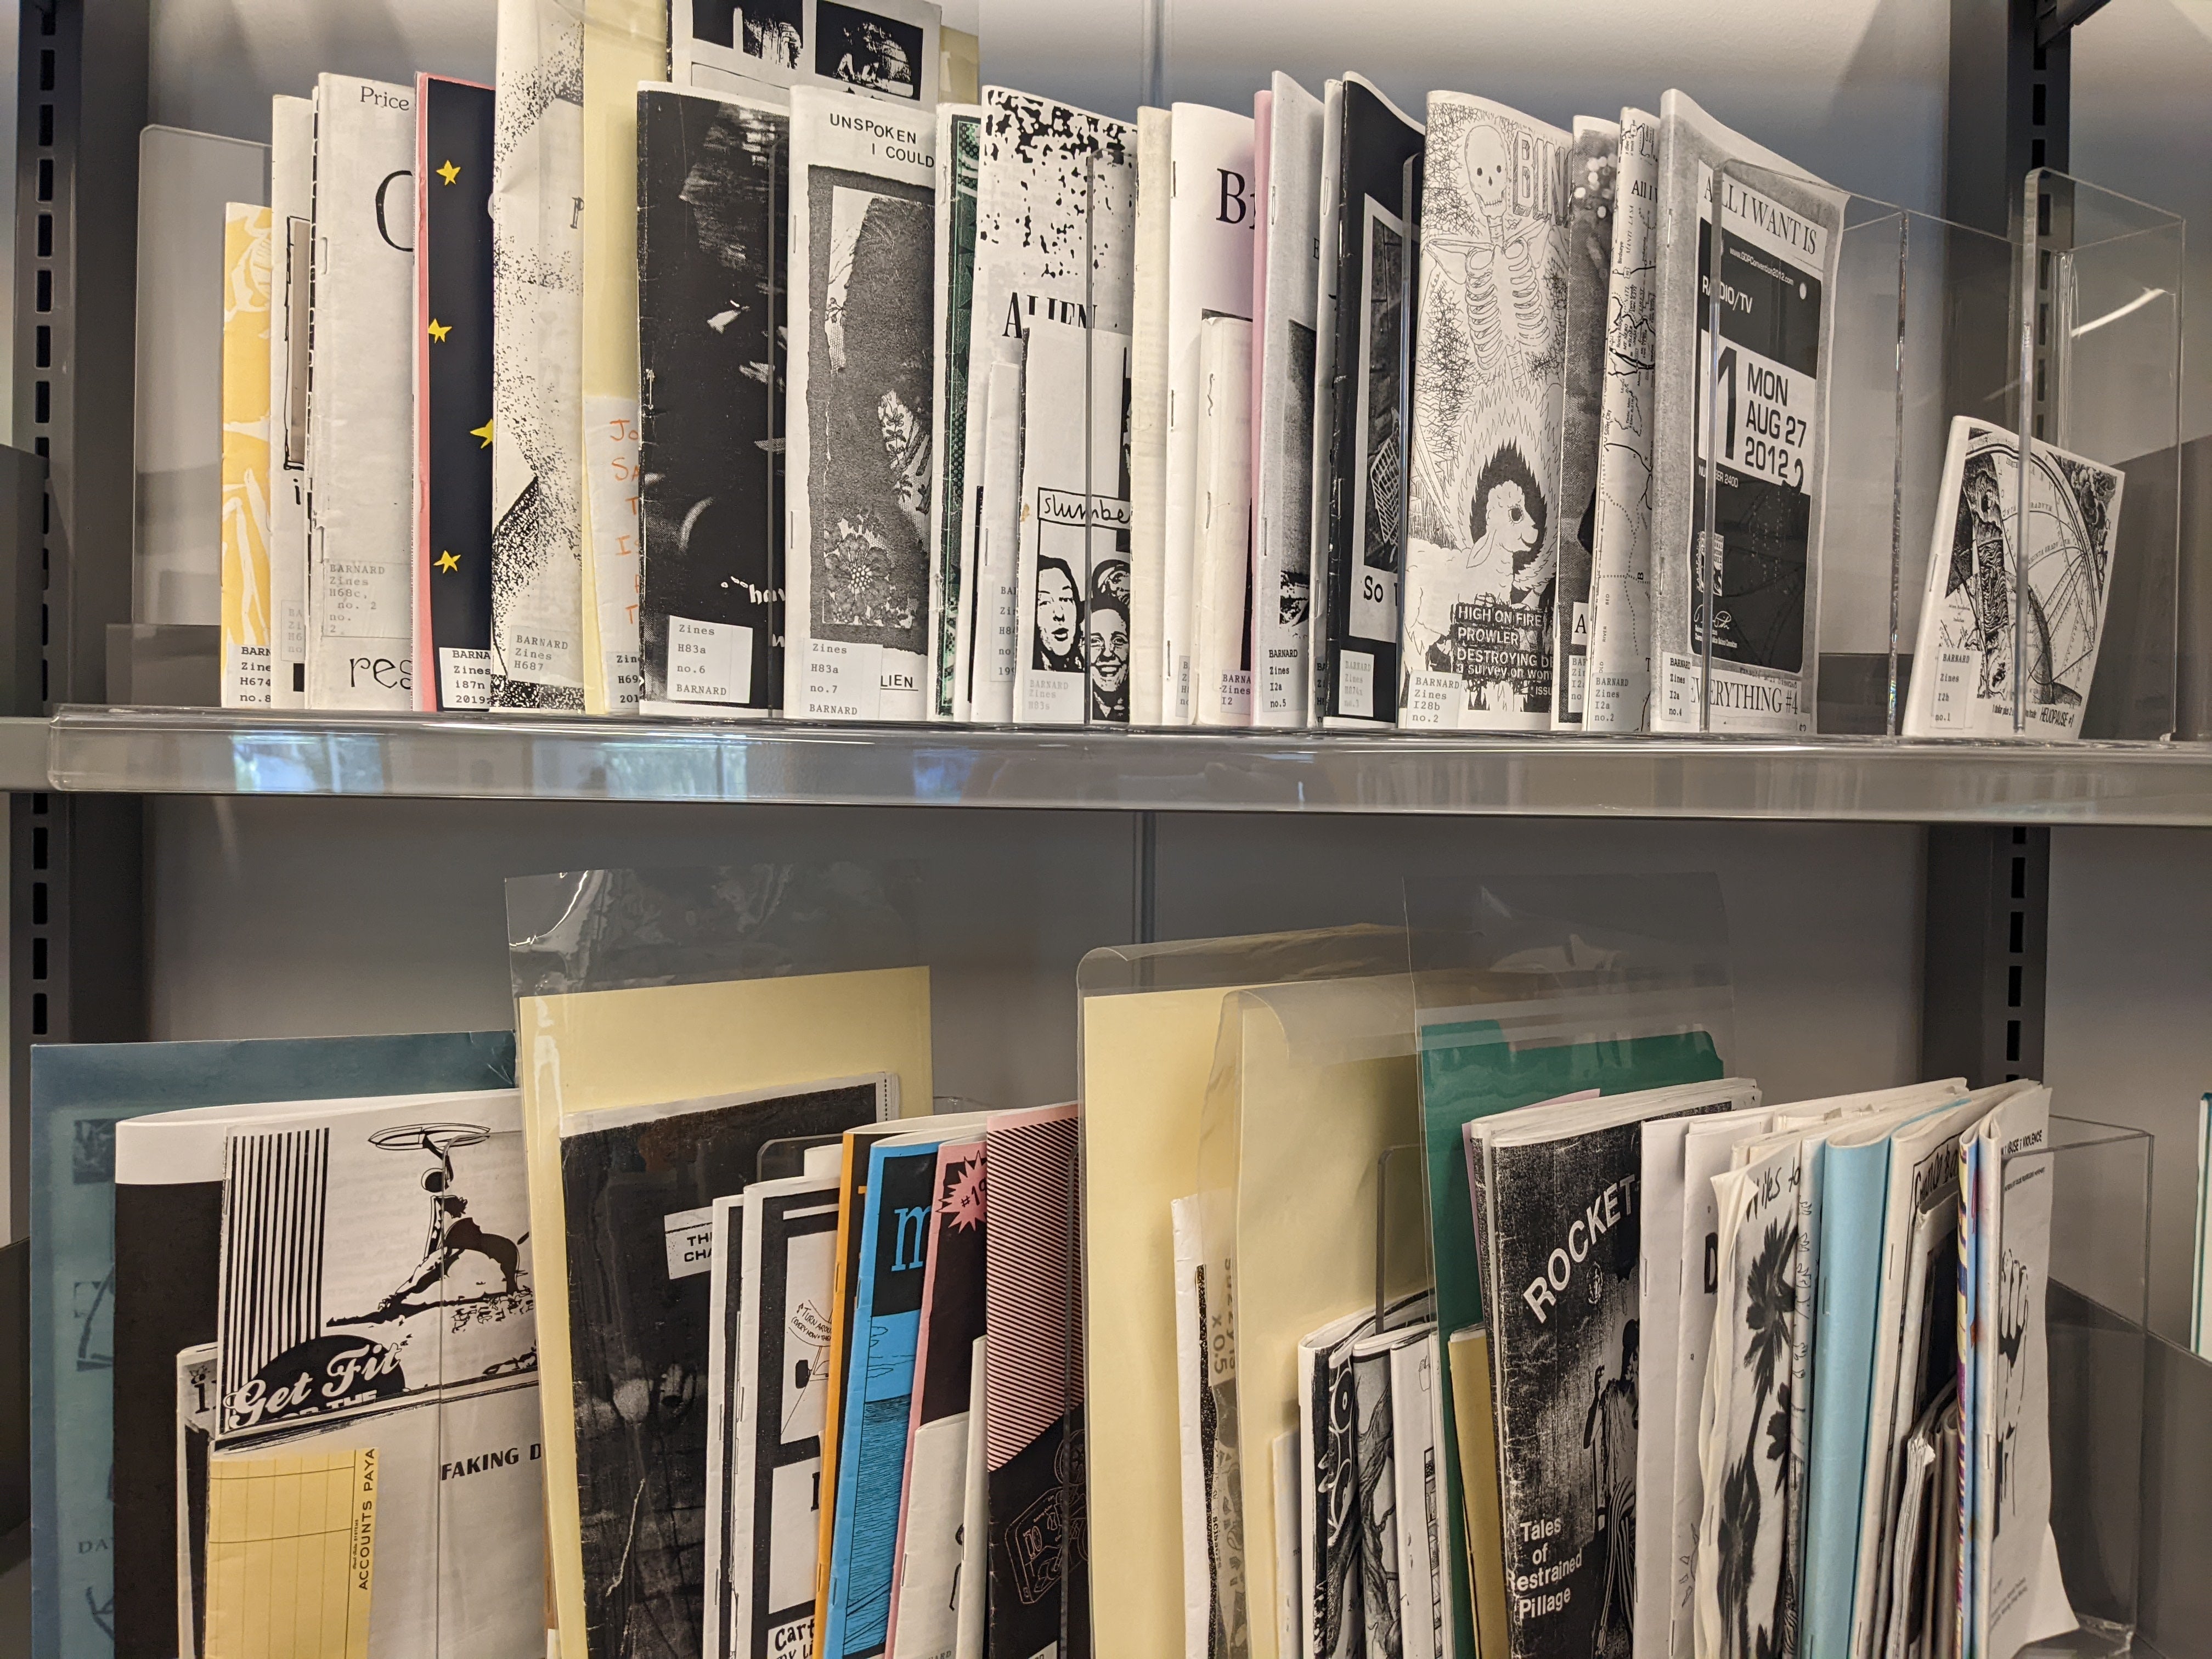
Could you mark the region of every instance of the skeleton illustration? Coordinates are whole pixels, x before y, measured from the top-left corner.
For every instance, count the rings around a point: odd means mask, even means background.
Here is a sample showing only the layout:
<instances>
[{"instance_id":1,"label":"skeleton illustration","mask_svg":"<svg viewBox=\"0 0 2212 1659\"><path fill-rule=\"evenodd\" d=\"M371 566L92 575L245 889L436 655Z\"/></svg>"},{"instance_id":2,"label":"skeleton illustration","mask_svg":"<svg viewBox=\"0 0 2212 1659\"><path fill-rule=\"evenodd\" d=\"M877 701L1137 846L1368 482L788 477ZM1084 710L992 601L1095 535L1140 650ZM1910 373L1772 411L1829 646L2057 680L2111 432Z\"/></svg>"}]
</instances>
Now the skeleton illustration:
<instances>
[{"instance_id":1,"label":"skeleton illustration","mask_svg":"<svg viewBox=\"0 0 2212 1659\"><path fill-rule=\"evenodd\" d=\"M1468 338L1477 368L1486 376L1524 375L1552 350L1554 318L1546 298L1538 240L1546 228L1540 218L1514 211L1511 205L1513 156L1506 134L1498 126L1480 121L1472 125L1462 155L1468 200L1475 213L1475 239L1452 246L1465 260L1464 303Z\"/></svg>"}]
</instances>

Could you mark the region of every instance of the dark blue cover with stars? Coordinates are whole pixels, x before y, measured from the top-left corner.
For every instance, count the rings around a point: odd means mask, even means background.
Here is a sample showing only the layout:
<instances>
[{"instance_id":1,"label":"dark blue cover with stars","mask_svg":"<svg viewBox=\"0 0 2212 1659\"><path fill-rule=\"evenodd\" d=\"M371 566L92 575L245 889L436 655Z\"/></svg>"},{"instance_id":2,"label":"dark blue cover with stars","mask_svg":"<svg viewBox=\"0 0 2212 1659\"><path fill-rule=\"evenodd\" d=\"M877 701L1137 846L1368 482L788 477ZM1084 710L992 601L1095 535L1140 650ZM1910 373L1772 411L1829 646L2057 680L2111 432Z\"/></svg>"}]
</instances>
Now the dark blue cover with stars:
<instances>
[{"instance_id":1,"label":"dark blue cover with stars","mask_svg":"<svg viewBox=\"0 0 2212 1659\"><path fill-rule=\"evenodd\" d=\"M418 80L417 223L417 701L424 708L483 708L489 703L491 609L492 447L492 234L489 209L493 147L493 89L476 83L424 75ZM455 662L447 652L474 653Z\"/></svg>"}]
</instances>

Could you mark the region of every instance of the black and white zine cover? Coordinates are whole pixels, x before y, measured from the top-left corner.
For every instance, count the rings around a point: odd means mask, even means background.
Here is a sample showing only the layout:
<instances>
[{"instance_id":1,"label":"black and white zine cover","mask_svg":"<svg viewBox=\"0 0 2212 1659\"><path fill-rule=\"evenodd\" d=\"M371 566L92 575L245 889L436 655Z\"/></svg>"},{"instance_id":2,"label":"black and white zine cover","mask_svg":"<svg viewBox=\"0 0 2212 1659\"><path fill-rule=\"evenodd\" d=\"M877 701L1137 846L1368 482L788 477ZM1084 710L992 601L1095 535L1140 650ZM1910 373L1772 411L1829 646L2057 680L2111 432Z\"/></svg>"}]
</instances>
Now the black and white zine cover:
<instances>
[{"instance_id":1,"label":"black and white zine cover","mask_svg":"<svg viewBox=\"0 0 2212 1659\"><path fill-rule=\"evenodd\" d=\"M744 1514L728 1555L740 1620L726 1636L727 1652L753 1654L801 1650L800 1638L811 1636L820 1510L822 1449L837 1205L836 1176L762 1182L748 1198L742 1264L744 1296L738 1382L743 1398L741 1437L737 1446L734 1500Z\"/></svg>"},{"instance_id":2,"label":"black and white zine cover","mask_svg":"<svg viewBox=\"0 0 2212 1659\"><path fill-rule=\"evenodd\" d=\"M1401 418L1405 278L1410 234L1405 204L1406 163L1422 151L1423 130L1360 76L1344 80L1335 154L1334 240L1324 216L1322 283L1334 296L1332 339L1320 349L1328 373L1329 423L1324 448L1317 443L1316 494L1321 510L1313 573L1314 712L1322 723L1395 724L1399 680L1400 584L1403 564L1406 442ZM1324 206L1331 201L1329 180L1323 179Z\"/></svg>"},{"instance_id":3,"label":"black and white zine cover","mask_svg":"<svg viewBox=\"0 0 2212 1659\"><path fill-rule=\"evenodd\" d=\"M927 709L933 322L934 119L800 86L793 89L787 485L789 507L785 711L805 719L921 721Z\"/></svg>"},{"instance_id":4,"label":"black and white zine cover","mask_svg":"<svg viewBox=\"0 0 2212 1659\"><path fill-rule=\"evenodd\" d=\"M981 400L988 371L987 359L977 373L971 349L982 106L942 104L938 110L937 150L942 166L936 210L933 429L939 436L931 550L931 635L934 653L931 714L937 720L963 719L968 711L965 677L961 673L964 617L973 603L960 559L964 520L976 507L969 490L969 414L971 399ZM981 453L977 453L973 474L981 477Z\"/></svg>"},{"instance_id":5,"label":"black and white zine cover","mask_svg":"<svg viewBox=\"0 0 2212 1659\"><path fill-rule=\"evenodd\" d=\"M1553 723L1553 623L1562 537L1559 465L1567 325L1570 134L1486 100L1437 92L1429 99L1420 238L1420 281L1407 516L1401 725L1437 728L1546 729Z\"/></svg>"},{"instance_id":6,"label":"black and white zine cover","mask_svg":"<svg viewBox=\"0 0 2212 1659\"><path fill-rule=\"evenodd\" d=\"M405 710L413 708L413 372L415 88L326 73L316 83L313 199L314 291L307 453L309 521L307 684L312 708Z\"/></svg>"},{"instance_id":7,"label":"black and white zine cover","mask_svg":"<svg viewBox=\"0 0 2212 1659\"><path fill-rule=\"evenodd\" d=\"M1492 1142L1485 1193L1495 1335L1508 1625L1515 1659L1623 1659L1632 1650L1638 1373L1641 1117L1594 1128L1520 1131Z\"/></svg>"},{"instance_id":8,"label":"black and white zine cover","mask_svg":"<svg viewBox=\"0 0 2212 1659\"><path fill-rule=\"evenodd\" d=\"M638 224L641 390L640 452L641 708L648 714L727 715L774 709L783 690L785 327L789 117L763 103L666 87L639 90Z\"/></svg>"},{"instance_id":9,"label":"black and white zine cover","mask_svg":"<svg viewBox=\"0 0 2212 1659\"><path fill-rule=\"evenodd\" d=\"M1720 1210L1714 1273L1718 1285L1713 1346L1699 1424L1703 1498L1695 1570L1694 1613L1698 1649L1742 1654L1797 1650L1801 1571L1792 1527L1793 1356L1804 1313L1799 1301L1803 1168L1799 1141L1778 1135L1785 1143L1755 1152L1747 1165L1714 1179Z\"/></svg>"},{"instance_id":10,"label":"black and white zine cover","mask_svg":"<svg viewBox=\"0 0 2212 1659\"><path fill-rule=\"evenodd\" d=\"M1286 75L1273 76L1263 327L1255 473L1253 486L1255 520L1252 601L1253 725L1296 727L1307 724L1310 683L1309 627L1311 575L1313 439L1320 236L1318 222L1324 111L1322 103Z\"/></svg>"},{"instance_id":11,"label":"black and white zine cover","mask_svg":"<svg viewBox=\"0 0 2212 1659\"><path fill-rule=\"evenodd\" d=\"M744 1190L754 1179L762 1147L771 1140L823 1135L877 1121L896 1111L896 1085L884 1076L758 1094L574 1114L561 1124L561 1189L568 1276L568 1335L574 1381L578 1521L586 1623L581 1643L587 1659L647 1653L683 1659L699 1652L706 1589L704 1551L709 1437L713 1200Z\"/></svg>"},{"instance_id":12,"label":"black and white zine cover","mask_svg":"<svg viewBox=\"0 0 2212 1659\"><path fill-rule=\"evenodd\" d=\"M1592 553L1590 629L1584 729L1638 732L1648 724L1650 672L1650 565L1653 504L1654 333L1657 232L1658 123L1645 111L1623 109L1615 181L1615 208L1608 285Z\"/></svg>"},{"instance_id":13,"label":"black and white zine cover","mask_svg":"<svg viewBox=\"0 0 2212 1659\"><path fill-rule=\"evenodd\" d=\"M929 0L869 0L866 4L826 0L677 0L667 8L672 77L675 82L718 92L778 94L778 88L811 87L930 110L938 104L942 10Z\"/></svg>"},{"instance_id":14,"label":"black and white zine cover","mask_svg":"<svg viewBox=\"0 0 2212 1659\"><path fill-rule=\"evenodd\" d=\"M1134 127L1068 105L997 87L986 87L980 133L969 349L978 379L1002 338L1024 338L1037 319L1127 337L1132 325L1136 180ZM1020 642L1019 544L1015 537L987 535L982 492L1015 481L991 478L990 428L1009 412L971 395L963 443L968 506L960 521L960 580L966 637L955 665L977 721L1014 720Z\"/></svg>"},{"instance_id":15,"label":"black and white zine cover","mask_svg":"<svg viewBox=\"0 0 2212 1659\"><path fill-rule=\"evenodd\" d=\"M2032 443L2027 479L2027 535L2021 536L2020 443L2013 431L1960 416L1953 423L1937 502L1929 573L1902 726L1905 736L2014 737L2015 706L2025 707L2019 735L2045 739L2078 738L2094 678L2109 595L2124 476L2118 470L2040 442Z\"/></svg>"},{"instance_id":16,"label":"black and white zine cover","mask_svg":"<svg viewBox=\"0 0 2212 1659\"><path fill-rule=\"evenodd\" d=\"M1176 103L1170 129L1167 333L1169 386L1163 592L1163 716L1168 725L1220 724L1200 695L1198 659L1200 542L1205 507L1199 440L1205 389L1200 344L1205 325L1212 318L1249 319L1254 308L1254 251L1259 210L1253 185L1255 125L1250 116L1193 103Z\"/></svg>"},{"instance_id":17,"label":"black and white zine cover","mask_svg":"<svg viewBox=\"0 0 2212 1659\"><path fill-rule=\"evenodd\" d=\"M1016 718L1023 724L1079 725L1090 721L1127 723L1128 705L1128 498L1126 472L1130 344L1125 334L1038 319L1030 322L1025 360L1029 389L1023 405L1016 696Z\"/></svg>"},{"instance_id":18,"label":"black and white zine cover","mask_svg":"<svg viewBox=\"0 0 2212 1659\"><path fill-rule=\"evenodd\" d=\"M1252 323L1240 316L1207 315L1200 325L1195 404L1196 489L1192 556L1192 714L1195 725L1238 727L1250 724L1251 696L1249 607L1251 582Z\"/></svg>"},{"instance_id":19,"label":"black and white zine cover","mask_svg":"<svg viewBox=\"0 0 2212 1659\"><path fill-rule=\"evenodd\" d=\"M270 343L270 492L269 541L272 705L279 708L307 707L308 529L307 453L308 434L309 302L312 285L314 100L278 94L270 100L270 193L273 234Z\"/></svg>"},{"instance_id":20,"label":"black and white zine cover","mask_svg":"<svg viewBox=\"0 0 2212 1659\"><path fill-rule=\"evenodd\" d=\"M1559 505L1554 528L1559 555L1554 605L1553 723L1554 729L1580 729L1585 722L1590 647L1595 622L1592 590L1602 400L1608 376L1608 296L1613 259L1616 184L1623 131L1617 122L1579 116L1575 118L1567 179L1568 241L1563 347L1565 356Z\"/></svg>"},{"instance_id":21,"label":"black and white zine cover","mask_svg":"<svg viewBox=\"0 0 2212 1659\"><path fill-rule=\"evenodd\" d=\"M535 1373L537 1341L520 1101L511 1091L413 1100L230 1134L226 1152L216 1335L221 1398L216 1438L374 1407L451 1385Z\"/></svg>"},{"instance_id":22,"label":"black and white zine cover","mask_svg":"<svg viewBox=\"0 0 2212 1659\"><path fill-rule=\"evenodd\" d=\"M583 0L500 0L492 209L494 270L492 704L505 708L582 712L582 530Z\"/></svg>"},{"instance_id":23,"label":"black and white zine cover","mask_svg":"<svg viewBox=\"0 0 2212 1659\"><path fill-rule=\"evenodd\" d=\"M1814 729L1818 663L1819 542L1826 450L1825 429L1843 196L1718 124L1683 94L1669 90L1662 100L1652 602L1654 729L1806 732ZM1711 536L1704 520L1705 474L1711 464L1717 501ZM1718 270L1710 234L1717 174L1722 194ZM1721 300L1717 347L1710 337L1709 292ZM1710 434L1704 384L1709 365L1716 381Z\"/></svg>"},{"instance_id":24,"label":"black and white zine cover","mask_svg":"<svg viewBox=\"0 0 2212 1659\"><path fill-rule=\"evenodd\" d=\"M1364 1630L1358 1452L1358 1408L1352 1354L1354 1345L1376 1329L1371 1310L1335 1320L1301 1341L1297 1358L1302 1449L1299 1558L1299 1603L1305 1650L1321 1659L1352 1659L1364 1651Z\"/></svg>"}]
</instances>

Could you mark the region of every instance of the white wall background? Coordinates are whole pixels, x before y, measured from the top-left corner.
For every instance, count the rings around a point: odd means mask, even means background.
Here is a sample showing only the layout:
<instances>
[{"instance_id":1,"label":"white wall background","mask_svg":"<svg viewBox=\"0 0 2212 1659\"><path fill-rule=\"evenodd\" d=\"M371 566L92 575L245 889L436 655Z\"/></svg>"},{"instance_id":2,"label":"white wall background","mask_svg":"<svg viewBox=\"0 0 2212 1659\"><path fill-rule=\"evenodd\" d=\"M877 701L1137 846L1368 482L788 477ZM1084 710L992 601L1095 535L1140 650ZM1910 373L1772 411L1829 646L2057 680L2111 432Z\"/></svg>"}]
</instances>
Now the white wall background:
<instances>
[{"instance_id":1,"label":"white wall background","mask_svg":"<svg viewBox=\"0 0 2212 1659\"><path fill-rule=\"evenodd\" d=\"M165 799L152 811L149 923L158 1037L498 1025L507 1018L501 878L579 866L872 855L921 856L933 866L939 1088L1006 1104L1064 1097L1073 1087L1074 965L1086 947L1131 937L1133 823L1115 816ZM1167 0L1165 94L1241 105L1270 68L1307 81L1358 67L1411 108L1432 84L1483 92L1557 121L1685 88L1725 119L1853 190L1928 212L1940 210L1948 21L1942 0L1856 0L1783 8L1741 0L1498 0L1348 8L1334 0ZM1161 820L1158 926L1163 937L1394 917L1406 873L1709 869L1723 874L1735 941L1741 1065L1782 1097L1903 1080L1917 1067L1921 836L1908 828L1196 817ZM2050 1073L2065 1101L2163 1133L2155 1305L2167 1330L2178 1316L2192 1146L2172 1139L2212 1071L2206 938L2212 937L2212 839L2202 835L2063 831L2054 854ZM270 94L304 91L319 69L405 80L418 70L490 78L493 0L154 0L153 120L265 141ZM2114 0L2076 39L2074 104L2075 172L2191 216L2212 252L2212 0ZM1133 111L1143 84L1144 11L1132 0L955 0L946 20L982 34L986 78L1055 94L1113 114ZM2211 326L2212 258L2191 256L2191 339ZM2212 430L2212 377L2194 376L2189 430Z\"/></svg>"}]
</instances>

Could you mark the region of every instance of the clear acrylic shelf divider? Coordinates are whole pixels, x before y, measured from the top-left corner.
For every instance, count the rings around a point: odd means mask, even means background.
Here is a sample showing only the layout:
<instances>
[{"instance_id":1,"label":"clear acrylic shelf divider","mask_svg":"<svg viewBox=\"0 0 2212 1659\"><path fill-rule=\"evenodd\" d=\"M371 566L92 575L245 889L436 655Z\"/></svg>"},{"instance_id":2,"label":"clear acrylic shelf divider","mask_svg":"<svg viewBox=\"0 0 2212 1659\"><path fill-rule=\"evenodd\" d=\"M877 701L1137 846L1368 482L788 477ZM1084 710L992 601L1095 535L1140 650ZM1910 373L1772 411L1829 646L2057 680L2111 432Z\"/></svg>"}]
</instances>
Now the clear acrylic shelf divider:
<instances>
[{"instance_id":1,"label":"clear acrylic shelf divider","mask_svg":"<svg viewBox=\"0 0 2212 1659\"><path fill-rule=\"evenodd\" d=\"M2033 1645L2032 1654L2119 1655L2130 1652L2140 1621L2143 1558L2151 1182L2154 1137L2142 1131L2053 1115L2048 1150L2008 1158L2008 1172L2024 1163L2047 1162L2052 1181L2046 1327L2049 1360L2050 1515L2064 1588L2080 1628L2069 1635Z\"/></svg>"},{"instance_id":2,"label":"clear acrylic shelf divider","mask_svg":"<svg viewBox=\"0 0 2212 1659\"><path fill-rule=\"evenodd\" d=\"M1950 428L1963 416L2005 426L2013 415L2006 322L2016 259L2010 240L1753 163L1732 161L1713 170L1701 270L1697 470L1688 549L1654 548L1654 560L1689 554L1692 577L1681 592L1701 706L1684 729L1746 730L1727 705L1798 687L1814 698L1809 729L1825 734L1899 735L1904 720Z\"/></svg>"},{"instance_id":3,"label":"clear acrylic shelf divider","mask_svg":"<svg viewBox=\"0 0 2212 1659\"><path fill-rule=\"evenodd\" d=\"M2081 737L2160 739L2176 730L2179 549L2180 320L2185 232L2181 217L2051 169L2035 169L2023 183L2013 317L2016 381L2032 387L2027 415L2014 416L2023 460L2014 477L2014 521L2030 523L2028 580L2015 580L2008 672L2027 696L2011 700L2014 732L2030 739L2074 727ZM2103 489L2084 461L2120 471L2117 531L2099 524ZM2083 638L2095 650L2094 680L2078 659Z\"/></svg>"}]
</instances>

